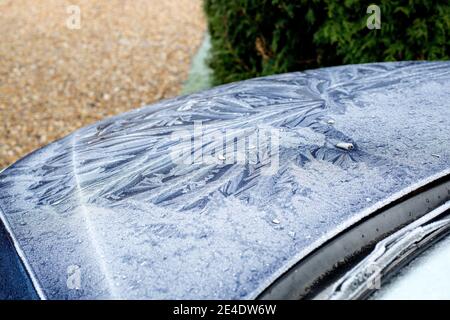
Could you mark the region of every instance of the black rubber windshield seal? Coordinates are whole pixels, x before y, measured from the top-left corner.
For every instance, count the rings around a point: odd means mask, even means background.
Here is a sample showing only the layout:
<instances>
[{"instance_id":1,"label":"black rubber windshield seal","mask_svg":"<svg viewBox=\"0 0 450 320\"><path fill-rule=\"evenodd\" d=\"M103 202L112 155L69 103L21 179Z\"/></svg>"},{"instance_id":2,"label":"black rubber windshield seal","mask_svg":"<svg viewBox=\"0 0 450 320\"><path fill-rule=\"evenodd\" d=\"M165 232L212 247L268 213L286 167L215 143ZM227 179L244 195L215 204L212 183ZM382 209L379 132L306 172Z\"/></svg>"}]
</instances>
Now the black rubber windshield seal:
<instances>
[{"instance_id":1,"label":"black rubber windshield seal","mask_svg":"<svg viewBox=\"0 0 450 320\"><path fill-rule=\"evenodd\" d=\"M450 175L446 175L431 182L401 197L387 205L375 211L369 215L325 242L304 257L263 291L256 299L303 299L325 278L350 261L373 246L379 241L408 224L423 216L434 209L440 206L450 199Z\"/></svg>"}]
</instances>

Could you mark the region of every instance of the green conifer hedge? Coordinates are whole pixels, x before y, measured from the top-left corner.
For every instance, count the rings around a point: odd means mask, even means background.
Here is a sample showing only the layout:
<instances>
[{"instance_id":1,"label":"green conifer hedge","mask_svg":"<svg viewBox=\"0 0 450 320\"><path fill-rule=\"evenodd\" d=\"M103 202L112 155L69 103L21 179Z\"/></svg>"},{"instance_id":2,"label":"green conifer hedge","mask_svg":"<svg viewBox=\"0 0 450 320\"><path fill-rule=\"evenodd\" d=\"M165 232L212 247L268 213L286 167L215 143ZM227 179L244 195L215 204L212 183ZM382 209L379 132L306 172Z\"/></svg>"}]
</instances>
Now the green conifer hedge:
<instances>
[{"instance_id":1,"label":"green conifer hedge","mask_svg":"<svg viewBox=\"0 0 450 320\"><path fill-rule=\"evenodd\" d=\"M412 60L445 60L450 58L450 7L449 0L379 0L378 2L349 0L341 1L323 0L204 0L212 46L209 64L214 73L213 78L215 84L230 82L258 76L301 70L323 66L381 61ZM381 29L368 29L367 20L373 19L375 12L366 10L372 3L380 7Z\"/></svg>"}]
</instances>

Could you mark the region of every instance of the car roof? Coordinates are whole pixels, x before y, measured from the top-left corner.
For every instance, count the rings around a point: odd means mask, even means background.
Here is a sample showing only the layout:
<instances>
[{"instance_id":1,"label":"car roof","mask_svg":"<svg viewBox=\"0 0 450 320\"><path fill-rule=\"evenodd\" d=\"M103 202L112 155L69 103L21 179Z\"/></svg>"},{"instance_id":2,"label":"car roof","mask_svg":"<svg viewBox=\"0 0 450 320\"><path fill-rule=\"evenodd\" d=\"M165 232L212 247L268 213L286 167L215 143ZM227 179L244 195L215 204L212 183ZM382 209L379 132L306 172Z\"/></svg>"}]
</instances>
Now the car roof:
<instances>
[{"instance_id":1,"label":"car roof","mask_svg":"<svg viewBox=\"0 0 450 320\"><path fill-rule=\"evenodd\" d=\"M42 298L74 298L235 299L256 297L276 279L308 253L338 232L399 197L450 172L450 62L399 62L340 66L253 79L221 86L202 92L163 101L88 126L27 156L0 173L0 200L1 216ZM252 161L228 163L225 158L236 150L213 155L213 161L192 162L194 150L218 146L217 137L247 137L255 133L270 134L274 142ZM196 125L201 125L201 145L191 145ZM74 287L68 284L77 271L81 285ZM248 141L244 148L248 154L253 145Z\"/></svg>"}]
</instances>

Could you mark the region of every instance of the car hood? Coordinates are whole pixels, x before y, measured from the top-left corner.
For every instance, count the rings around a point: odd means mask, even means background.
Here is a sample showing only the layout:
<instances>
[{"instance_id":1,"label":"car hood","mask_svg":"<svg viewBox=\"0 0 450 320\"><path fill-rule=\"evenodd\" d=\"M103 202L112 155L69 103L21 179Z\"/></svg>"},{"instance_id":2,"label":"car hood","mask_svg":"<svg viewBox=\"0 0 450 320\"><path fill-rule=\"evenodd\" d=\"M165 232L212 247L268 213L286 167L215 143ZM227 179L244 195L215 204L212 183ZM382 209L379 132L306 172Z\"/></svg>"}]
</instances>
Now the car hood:
<instances>
[{"instance_id":1,"label":"car hood","mask_svg":"<svg viewBox=\"0 0 450 320\"><path fill-rule=\"evenodd\" d=\"M42 298L57 299L104 298L246 299L255 297L306 254L335 234L379 208L424 184L450 172L450 62L404 62L342 66L254 79L222 86L203 92L164 101L105 120L84 128L27 156L0 173L0 215ZM224 131L245 138L255 133L270 132L277 142L252 161L224 161L234 151L227 148L223 154L214 154L211 161L191 161L195 152L221 143ZM200 145L184 138L202 124ZM254 146L248 142L242 149L248 151Z\"/></svg>"}]
</instances>

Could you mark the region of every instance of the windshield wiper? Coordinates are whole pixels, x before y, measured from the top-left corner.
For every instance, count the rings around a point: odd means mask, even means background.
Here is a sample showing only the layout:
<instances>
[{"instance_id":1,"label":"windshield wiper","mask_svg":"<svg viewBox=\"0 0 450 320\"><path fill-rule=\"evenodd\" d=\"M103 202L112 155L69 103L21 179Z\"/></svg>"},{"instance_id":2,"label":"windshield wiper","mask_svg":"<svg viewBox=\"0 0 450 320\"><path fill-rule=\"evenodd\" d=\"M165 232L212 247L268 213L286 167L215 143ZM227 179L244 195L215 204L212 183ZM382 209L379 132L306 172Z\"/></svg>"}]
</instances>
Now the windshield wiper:
<instances>
[{"instance_id":1,"label":"windshield wiper","mask_svg":"<svg viewBox=\"0 0 450 320\"><path fill-rule=\"evenodd\" d=\"M450 208L450 200L449 201L417 220L377 243L373 251L354 267L336 282L327 290L317 297L321 299L363 299L379 288L381 281L398 269L398 267L414 258L423 248L450 232L450 218L448 215Z\"/></svg>"}]
</instances>

